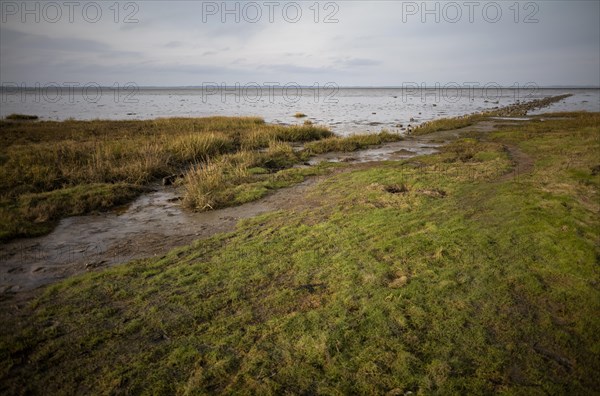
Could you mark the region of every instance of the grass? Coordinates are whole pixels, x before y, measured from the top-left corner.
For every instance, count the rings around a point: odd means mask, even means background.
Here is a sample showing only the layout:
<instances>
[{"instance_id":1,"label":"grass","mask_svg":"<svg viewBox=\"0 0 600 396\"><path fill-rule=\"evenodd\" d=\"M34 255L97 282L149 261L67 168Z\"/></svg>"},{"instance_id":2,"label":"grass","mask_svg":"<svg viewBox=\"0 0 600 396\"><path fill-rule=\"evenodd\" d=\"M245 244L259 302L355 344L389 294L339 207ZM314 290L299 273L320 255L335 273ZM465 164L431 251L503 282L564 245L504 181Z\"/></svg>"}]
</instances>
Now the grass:
<instances>
[{"instance_id":1,"label":"grass","mask_svg":"<svg viewBox=\"0 0 600 396\"><path fill-rule=\"evenodd\" d=\"M268 148L272 141L303 143L333 136L326 128L310 125L286 127L266 124L260 118L228 118L224 117L163 119L144 121L80 121L70 120L62 122L45 121L22 123L11 118L0 122L0 214L3 220L0 224L0 241L23 236L33 236L48 232L61 217L109 208L109 203L121 204L124 199L132 199L140 188L162 177L180 172L196 163L206 163L220 156L241 151L256 151ZM96 195L93 200L79 192L87 188ZM49 195L61 198L70 205L63 205L59 199L48 199ZM47 212L48 216L39 216L40 212Z\"/></svg>"},{"instance_id":2,"label":"grass","mask_svg":"<svg viewBox=\"0 0 600 396\"><path fill-rule=\"evenodd\" d=\"M260 118L239 118L212 117L199 119L177 118L144 121L49 121L25 123L6 120L0 122L0 214L4 220L0 225L0 242L20 237L43 235L50 231L61 218L106 209L132 199L149 184L163 177L184 172L184 201L188 207L197 210L208 210L246 202L252 198L259 198L278 186L290 184L267 181L278 176L248 173L250 168L264 168L271 174L305 161L312 154L330 151L348 151L399 139L398 135L383 132L378 135L358 135L347 138L336 138L328 129L308 123L295 126L268 125ZM307 144L303 151L295 151L290 144ZM95 193L94 199L80 192L87 189ZM304 171L293 171L299 174L312 172Z\"/></svg>"},{"instance_id":3,"label":"grass","mask_svg":"<svg viewBox=\"0 0 600 396\"><path fill-rule=\"evenodd\" d=\"M87 184L45 192L24 194L18 197L16 201L6 200L0 201L0 213L3 219L3 224L0 230L0 241L18 237L28 237L44 235L52 230L59 219L68 216L80 215L96 211L106 210L129 202L146 189L141 187L123 183L114 184Z\"/></svg>"},{"instance_id":4,"label":"grass","mask_svg":"<svg viewBox=\"0 0 600 396\"><path fill-rule=\"evenodd\" d=\"M297 118L303 118L307 117L307 115L303 113L299 112L298 112L296 113L295 113L294 117Z\"/></svg>"},{"instance_id":5,"label":"grass","mask_svg":"<svg viewBox=\"0 0 600 396\"><path fill-rule=\"evenodd\" d=\"M411 134L416 136L434 133L440 131L442 131L458 129L470 126L486 118L484 115L476 114L452 118L443 118L423 123L412 130Z\"/></svg>"},{"instance_id":6,"label":"grass","mask_svg":"<svg viewBox=\"0 0 600 396\"><path fill-rule=\"evenodd\" d=\"M347 137L332 137L323 139L319 141L311 142L305 145L305 148L308 153L315 154L320 154L328 152L350 152L366 148L370 146L390 142L399 141L403 139L401 135L392 133L385 131L383 131L377 134L361 135L354 135Z\"/></svg>"},{"instance_id":7,"label":"grass","mask_svg":"<svg viewBox=\"0 0 600 396\"><path fill-rule=\"evenodd\" d=\"M307 204L243 221L235 232L207 239L165 255L75 277L50 287L29 306L13 315L3 310L0 347L0 391L4 394L46 393L291 394L594 394L599 387L600 333L598 281L600 176L594 173L600 150L600 114L577 113L503 128L484 137L458 140L436 155L337 170L312 189L301 201ZM502 178L514 165L506 146L514 146L533 159L533 170L516 178ZM246 169L251 174L267 174L255 168Z\"/></svg>"},{"instance_id":8,"label":"grass","mask_svg":"<svg viewBox=\"0 0 600 396\"><path fill-rule=\"evenodd\" d=\"M19 120L23 121L30 120L37 120L39 117L35 115L30 115L13 113L5 117L7 121L8 120Z\"/></svg>"}]
</instances>

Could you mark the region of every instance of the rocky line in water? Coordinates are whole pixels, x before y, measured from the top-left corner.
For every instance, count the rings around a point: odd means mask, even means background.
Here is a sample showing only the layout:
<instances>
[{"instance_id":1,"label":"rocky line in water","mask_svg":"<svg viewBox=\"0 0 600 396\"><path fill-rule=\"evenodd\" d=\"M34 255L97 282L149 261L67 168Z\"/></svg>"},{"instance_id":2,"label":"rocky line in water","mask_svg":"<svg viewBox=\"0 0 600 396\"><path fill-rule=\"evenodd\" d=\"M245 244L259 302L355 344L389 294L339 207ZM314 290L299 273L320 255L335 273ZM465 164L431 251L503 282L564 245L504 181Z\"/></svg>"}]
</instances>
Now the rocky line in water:
<instances>
[{"instance_id":1,"label":"rocky line in water","mask_svg":"<svg viewBox=\"0 0 600 396\"><path fill-rule=\"evenodd\" d=\"M517 103L498 109L482 113L486 115L501 117L525 117L529 111L531 111L546 107L552 104L560 101L572 96L571 94L565 94L563 95L553 96L522 103Z\"/></svg>"}]
</instances>

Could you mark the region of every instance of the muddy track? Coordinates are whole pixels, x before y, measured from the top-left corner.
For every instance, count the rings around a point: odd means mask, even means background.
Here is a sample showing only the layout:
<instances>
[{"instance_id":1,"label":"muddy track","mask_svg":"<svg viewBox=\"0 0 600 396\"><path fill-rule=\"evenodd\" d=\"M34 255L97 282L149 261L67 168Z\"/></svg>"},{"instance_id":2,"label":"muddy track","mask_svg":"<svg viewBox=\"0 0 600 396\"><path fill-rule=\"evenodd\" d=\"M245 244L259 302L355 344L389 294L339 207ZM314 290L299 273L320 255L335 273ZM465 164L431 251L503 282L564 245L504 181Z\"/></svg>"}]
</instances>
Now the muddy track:
<instances>
[{"instance_id":1,"label":"muddy track","mask_svg":"<svg viewBox=\"0 0 600 396\"><path fill-rule=\"evenodd\" d=\"M518 180L520 176L527 174L532 172L534 167L534 160L528 154L524 153L521 149L514 145L505 144L504 146L508 153L510 158L513 162L513 167L512 171L501 176L498 180L500 182L514 179Z\"/></svg>"}]
</instances>

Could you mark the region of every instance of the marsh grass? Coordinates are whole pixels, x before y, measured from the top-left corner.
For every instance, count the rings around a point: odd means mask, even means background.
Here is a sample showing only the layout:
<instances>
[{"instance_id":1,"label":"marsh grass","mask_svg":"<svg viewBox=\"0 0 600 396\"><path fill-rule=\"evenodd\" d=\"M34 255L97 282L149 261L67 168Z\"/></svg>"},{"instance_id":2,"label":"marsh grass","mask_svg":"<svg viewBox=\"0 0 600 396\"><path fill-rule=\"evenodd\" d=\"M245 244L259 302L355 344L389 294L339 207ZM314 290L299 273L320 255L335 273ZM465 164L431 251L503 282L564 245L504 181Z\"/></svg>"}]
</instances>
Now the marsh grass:
<instances>
[{"instance_id":1,"label":"marsh grass","mask_svg":"<svg viewBox=\"0 0 600 396\"><path fill-rule=\"evenodd\" d=\"M371 394L594 394L600 385L597 373L600 300L597 285L600 175L592 173L598 164L600 115L582 113L559 119L540 120L491 132L488 142L473 138L454 142L438 154L332 173L307 194L308 207L267 214L242 222L234 232L203 240L165 255L75 277L47 288L42 296L0 326L0 374L3 393L138 393ZM535 162L532 172L510 179L500 178L516 165L503 146L507 144L516 145ZM264 175L270 179L293 177L294 168ZM233 155L231 163L252 165L246 153Z\"/></svg>"},{"instance_id":2,"label":"marsh grass","mask_svg":"<svg viewBox=\"0 0 600 396\"><path fill-rule=\"evenodd\" d=\"M10 120L0 120L0 198L3 221L0 225L0 239L4 240L19 236L38 235L40 231L52 229L43 225L45 217L51 223L62 216L109 208L100 202L121 202L120 196L132 198L131 191L140 191L139 187L165 176L180 172L195 163L213 164L205 171L213 168L216 158L242 150L269 150L273 141L301 143L333 136L326 128L311 125L287 127L267 124L260 118L244 118L210 117L206 118L177 118L142 121L81 121L69 120L62 122L45 121L26 123ZM82 199L81 205L85 210L69 210L55 200L44 199L48 193L53 193L78 207L78 199ZM290 167L291 155L271 155L274 167ZM92 191L99 195L95 202L74 193L75 187ZM124 195L117 192L122 184L129 184ZM221 171L224 177L230 173L231 169ZM22 204L25 196L30 197L27 205ZM38 214L45 211L49 212L46 217ZM96 188L103 184L106 188Z\"/></svg>"},{"instance_id":3,"label":"marsh grass","mask_svg":"<svg viewBox=\"0 0 600 396\"><path fill-rule=\"evenodd\" d=\"M324 173L327 165L313 169L289 169L295 164L301 161L305 157L303 152L295 152L289 143L278 141L271 141L266 149L262 151L240 151L236 153L220 156L216 162L212 162L197 164L185 173L182 183L185 189L184 200L184 205L198 211L205 211L248 202L266 195L269 191L303 181L306 176Z\"/></svg>"},{"instance_id":4,"label":"marsh grass","mask_svg":"<svg viewBox=\"0 0 600 396\"><path fill-rule=\"evenodd\" d=\"M459 117L438 119L426 122L418 126L411 131L411 135L415 135L415 136L428 134L436 132L464 128L473 125L478 122L484 120L486 116L478 114Z\"/></svg>"},{"instance_id":5,"label":"marsh grass","mask_svg":"<svg viewBox=\"0 0 600 396\"><path fill-rule=\"evenodd\" d=\"M371 146L389 142L399 141L403 139L401 135L385 131L383 131L377 134L359 135L354 135L346 137L332 137L323 139L319 141L311 142L305 145L305 148L308 153L315 154L320 154L328 152L350 152L366 148Z\"/></svg>"},{"instance_id":6,"label":"marsh grass","mask_svg":"<svg viewBox=\"0 0 600 396\"><path fill-rule=\"evenodd\" d=\"M38 120L39 118L38 116L34 115L30 115L13 113L5 117L7 121L8 120L16 120L27 121Z\"/></svg>"}]
</instances>

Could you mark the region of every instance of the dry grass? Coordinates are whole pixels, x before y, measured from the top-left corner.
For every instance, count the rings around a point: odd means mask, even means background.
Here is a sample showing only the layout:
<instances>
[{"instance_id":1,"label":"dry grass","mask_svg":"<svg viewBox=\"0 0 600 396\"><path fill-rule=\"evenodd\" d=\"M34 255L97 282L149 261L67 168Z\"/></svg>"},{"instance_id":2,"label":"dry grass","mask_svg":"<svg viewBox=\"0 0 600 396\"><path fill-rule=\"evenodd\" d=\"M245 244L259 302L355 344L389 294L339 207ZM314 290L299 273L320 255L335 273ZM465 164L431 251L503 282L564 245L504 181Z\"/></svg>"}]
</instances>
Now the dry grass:
<instances>
[{"instance_id":1,"label":"dry grass","mask_svg":"<svg viewBox=\"0 0 600 396\"><path fill-rule=\"evenodd\" d=\"M411 131L411 135L423 135L441 131L459 129L472 125L484 119L486 117L478 113L473 115L451 118L447 118L439 119L423 123Z\"/></svg>"},{"instance_id":2,"label":"dry grass","mask_svg":"<svg viewBox=\"0 0 600 396\"><path fill-rule=\"evenodd\" d=\"M57 219L74 213L51 199L54 207L23 204L23 197L56 192L72 192L75 186L126 184L133 186L141 186L161 177L180 172L193 164L207 163L207 171L217 177L212 167L226 162L213 162L216 158L242 150L256 150L269 148L272 141L293 142L305 142L329 137L333 134L325 128L311 125L287 127L276 125L268 125L260 118L244 118L211 117L207 118L176 118L141 121L63 121L24 122L12 120L0 120L0 212L5 220L0 228L0 239L6 239L21 235L37 235L43 217L30 215L45 210L53 214L47 218ZM103 209L105 205L84 205L88 210ZM115 188L98 189L103 194L115 194ZM115 197L105 196L99 199L109 203ZM227 174L232 170L227 168L220 173ZM279 163L286 156L280 152ZM42 202L36 198L30 202ZM289 161L282 166L289 166ZM241 154L247 157L251 154Z\"/></svg>"},{"instance_id":3,"label":"dry grass","mask_svg":"<svg viewBox=\"0 0 600 396\"><path fill-rule=\"evenodd\" d=\"M240 183L248 177L248 168L243 164L235 164L223 159L217 162L213 162L209 161L198 165L186 173L185 178L185 189L184 204L189 207L197 210L202 211L219 207L230 201L224 193L227 189Z\"/></svg>"},{"instance_id":4,"label":"dry grass","mask_svg":"<svg viewBox=\"0 0 600 396\"><path fill-rule=\"evenodd\" d=\"M334 137L323 139L319 141L309 143L305 145L307 152L314 154L319 154L329 152L350 152L362 149L372 145L376 145L389 142L398 141L403 139L401 135L391 133L386 131L383 131L378 134L360 135L355 135L347 137Z\"/></svg>"},{"instance_id":5,"label":"dry grass","mask_svg":"<svg viewBox=\"0 0 600 396\"><path fill-rule=\"evenodd\" d=\"M25 120L23 121L30 120L37 120L39 117L35 115L30 115L13 113L7 116L6 117L7 120Z\"/></svg>"}]
</instances>

